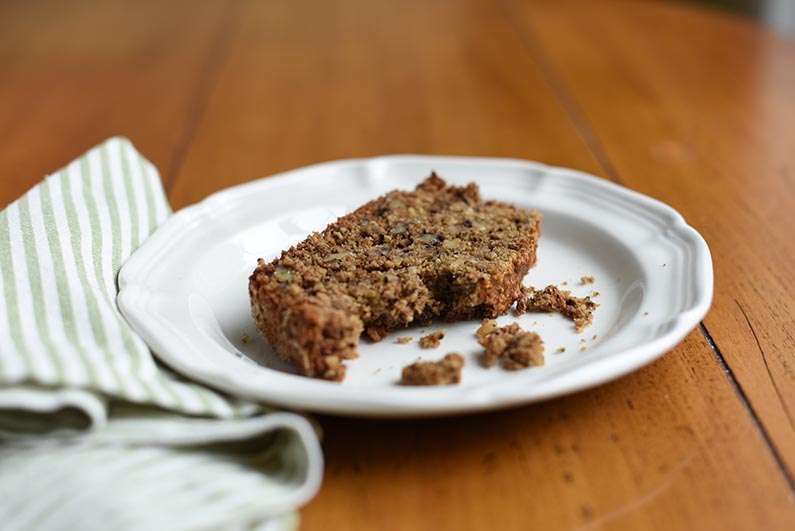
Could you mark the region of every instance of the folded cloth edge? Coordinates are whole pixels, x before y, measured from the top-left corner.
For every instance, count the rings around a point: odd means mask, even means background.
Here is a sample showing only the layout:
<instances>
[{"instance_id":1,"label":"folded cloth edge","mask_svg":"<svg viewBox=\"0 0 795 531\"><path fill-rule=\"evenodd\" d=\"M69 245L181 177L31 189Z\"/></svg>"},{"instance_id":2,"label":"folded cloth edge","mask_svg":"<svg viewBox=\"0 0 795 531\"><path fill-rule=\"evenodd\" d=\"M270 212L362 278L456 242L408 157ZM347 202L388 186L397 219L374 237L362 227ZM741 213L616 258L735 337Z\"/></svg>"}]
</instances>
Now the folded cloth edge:
<instances>
[{"instance_id":1,"label":"folded cloth edge","mask_svg":"<svg viewBox=\"0 0 795 531\"><path fill-rule=\"evenodd\" d=\"M108 394L110 388L58 387L58 382L17 380L13 379L0 388L0 410L29 412L35 414L56 416L64 410L78 411L85 415L87 431L57 430L48 434L26 435L1 433L6 449L27 444L61 444L65 441L87 447L151 445L158 446L191 446L245 440L274 430L285 429L296 435L306 456L305 480L276 503L266 507L269 512L289 511L311 499L319 489L322 479L323 459L317 435L310 421L298 414L269 412L245 418L227 415L251 415L253 408L232 404L222 409L214 390L200 389L199 399L210 403L204 411L181 410L181 414L214 414L223 418L187 417L155 408L153 414L137 418L114 418L114 397ZM80 247L68 248L69 240L64 238L66 220L59 215L64 207L50 205L61 197L73 202L83 193L93 194L98 204L102 223L133 210L134 202L115 196L121 207L118 214L100 202L128 190L130 176L146 180L148 202L165 195L155 167L140 154L126 137L112 137L91 149L57 172L49 176L0 211L3 217L0 238L0 254L6 253L0 266L5 277L0 279L0 293L17 269L17 281L25 282L25 273L32 266L45 273L48 263L29 260L28 253L47 252L48 239L53 262L56 257L51 246L60 244L65 253L80 253ZM83 252L88 275L96 274L98 281L88 279L101 298L104 280L97 261L91 271L91 252L107 252L99 248L89 252L92 236L109 245L108 232L94 233L95 220L89 219L91 213L78 213L76 223L84 232ZM184 388L193 382L166 381L162 378L145 383L161 394L185 395ZM151 208L149 234L154 230L155 209L159 225L170 210L167 203ZM49 221L56 220L62 225L43 234L40 229L48 221L46 208L50 208ZM0 308L0 321L9 318L7 309ZM15 209L11 226L7 212L11 206ZM134 192L140 202L144 196L143 188ZM139 215L142 227L146 227L143 210ZM6 334L0 343L10 342L12 338ZM148 233L141 228L140 239L145 239ZM129 235L121 234L122 245ZM117 397L127 401L132 395ZM11 277L5 275L11 267Z\"/></svg>"}]
</instances>

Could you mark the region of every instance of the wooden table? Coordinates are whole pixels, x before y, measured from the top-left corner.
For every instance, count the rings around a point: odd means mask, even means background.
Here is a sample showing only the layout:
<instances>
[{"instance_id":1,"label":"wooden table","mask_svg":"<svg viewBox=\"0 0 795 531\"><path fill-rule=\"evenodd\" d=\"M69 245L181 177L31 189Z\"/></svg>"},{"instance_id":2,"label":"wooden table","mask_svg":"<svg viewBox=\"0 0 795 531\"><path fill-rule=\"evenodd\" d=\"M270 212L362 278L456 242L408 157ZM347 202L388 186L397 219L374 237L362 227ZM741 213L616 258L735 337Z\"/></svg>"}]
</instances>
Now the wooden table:
<instances>
[{"instance_id":1,"label":"wooden table","mask_svg":"<svg viewBox=\"0 0 795 531\"><path fill-rule=\"evenodd\" d=\"M433 420L380 421L321 417L327 465L323 490L302 512L304 529L725 529L795 529L795 300L795 237L795 45L745 19L680 3L563 1L284 1L258 2L2 2L0 12L0 205L11 201L40 178L111 134L125 134L159 167L175 209L232 184L317 161L389 153L436 153L521 157L588 171L665 201L680 211L708 239L715 262L715 299L709 316L673 352L637 373L591 391L537 405L488 414Z\"/></svg>"}]
</instances>

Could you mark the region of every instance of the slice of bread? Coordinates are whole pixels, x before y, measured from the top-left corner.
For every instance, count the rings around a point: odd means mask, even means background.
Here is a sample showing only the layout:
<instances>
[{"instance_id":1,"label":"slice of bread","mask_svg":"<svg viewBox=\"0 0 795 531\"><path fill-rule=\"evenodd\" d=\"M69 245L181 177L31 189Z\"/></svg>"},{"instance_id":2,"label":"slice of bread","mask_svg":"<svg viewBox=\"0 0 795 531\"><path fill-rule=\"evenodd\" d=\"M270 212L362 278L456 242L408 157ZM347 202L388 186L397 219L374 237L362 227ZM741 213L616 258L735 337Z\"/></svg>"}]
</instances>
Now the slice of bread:
<instances>
[{"instance_id":1,"label":"slice of bread","mask_svg":"<svg viewBox=\"0 0 795 531\"><path fill-rule=\"evenodd\" d=\"M412 191L393 191L369 202L286 251L270 263L260 259L249 281L252 314L258 327L279 355L305 375L339 381L344 377L343 360L357 357L356 347L362 333L376 342L391 331L437 318L450 321L497 316L506 312L521 293L521 280L535 262L541 214L499 202L482 200L474 182L464 187L449 186L434 173Z\"/></svg>"}]
</instances>

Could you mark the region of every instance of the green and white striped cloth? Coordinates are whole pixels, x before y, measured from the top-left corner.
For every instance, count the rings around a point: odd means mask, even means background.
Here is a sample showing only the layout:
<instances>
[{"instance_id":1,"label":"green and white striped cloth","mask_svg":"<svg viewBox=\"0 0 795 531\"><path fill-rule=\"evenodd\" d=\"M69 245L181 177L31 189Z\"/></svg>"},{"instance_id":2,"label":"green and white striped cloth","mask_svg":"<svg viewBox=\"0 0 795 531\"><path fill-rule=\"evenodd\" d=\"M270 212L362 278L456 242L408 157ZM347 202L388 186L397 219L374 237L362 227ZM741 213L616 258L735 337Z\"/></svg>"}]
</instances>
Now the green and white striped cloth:
<instances>
[{"instance_id":1,"label":"green and white striped cloth","mask_svg":"<svg viewBox=\"0 0 795 531\"><path fill-rule=\"evenodd\" d=\"M316 433L303 416L273 411L220 393L184 379L156 363L148 347L126 322L116 306L116 276L123 261L171 214L157 171L125 138L111 138L49 177L0 212L0 522L2 529L282 529L296 526L295 508L312 497L320 485L322 460Z\"/></svg>"}]
</instances>

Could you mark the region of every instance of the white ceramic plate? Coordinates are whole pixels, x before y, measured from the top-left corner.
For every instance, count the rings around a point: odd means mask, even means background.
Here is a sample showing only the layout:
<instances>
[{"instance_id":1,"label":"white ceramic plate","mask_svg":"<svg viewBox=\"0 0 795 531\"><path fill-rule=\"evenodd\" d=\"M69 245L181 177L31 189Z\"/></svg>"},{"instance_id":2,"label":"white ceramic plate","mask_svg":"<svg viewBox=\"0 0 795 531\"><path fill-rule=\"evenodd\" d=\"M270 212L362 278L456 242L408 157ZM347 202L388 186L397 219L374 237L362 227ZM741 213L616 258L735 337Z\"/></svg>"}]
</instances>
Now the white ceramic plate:
<instances>
[{"instance_id":1,"label":"white ceramic plate","mask_svg":"<svg viewBox=\"0 0 795 531\"><path fill-rule=\"evenodd\" d=\"M612 380L654 360L676 345L705 315L711 302L713 283L711 256L704 240L672 207L588 174L519 160L428 156L391 156L320 164L227 189L173 215L125 264L120 274L119 306L126 317L162 360L186 376L227 391L272 404L313 411L366 416L414 416L479 411L547 399ZM247 281L258 257L269 259L351 209L393 188L411 189L433 169L450 183L478 182L482 196L540 210L544 217L537 264L523 281L536 287L564 283L578 296L599 291L593 325L577 335L570 321L553 314L506 315L498 319L499 324L518 321L522 327L539 332L546 345L546 365L513 372L480 366L476 360L480 350L473 335L477 322L447 323L395 333L377 344L360 343L360 358L349 362L346 380L340 384L293 375L258 334L249 313ZM438 387L396 386L402 366L419 359L436 359L453 350L467 357L461 385ZM448 332L439 350L420 350L415 344L395 345L395 335L420 336L423 332L441 328ZM593 285L578 285L583 275L596 277Z\"/></svg>"}]
</instances>

